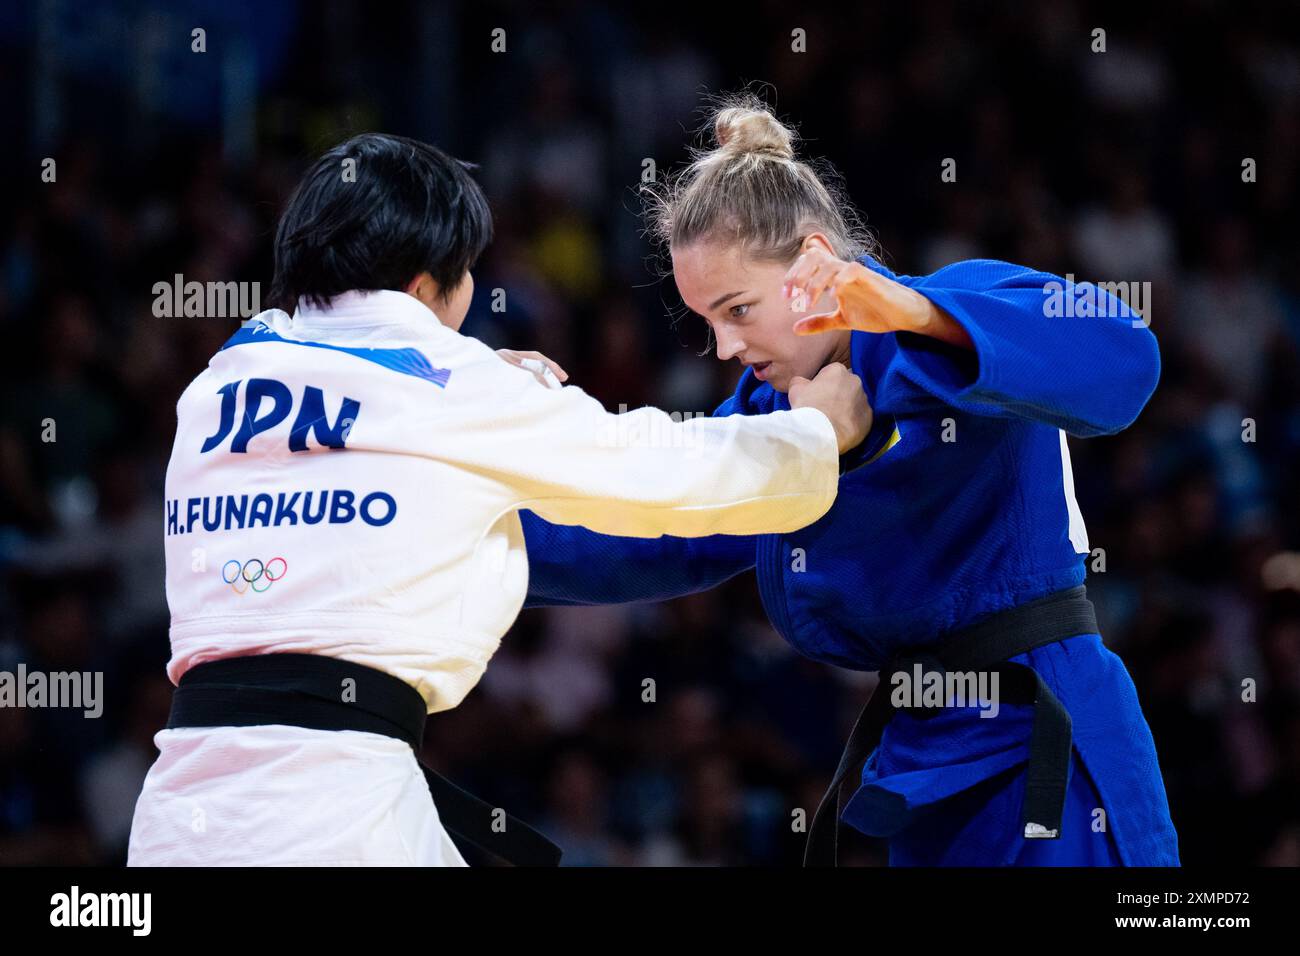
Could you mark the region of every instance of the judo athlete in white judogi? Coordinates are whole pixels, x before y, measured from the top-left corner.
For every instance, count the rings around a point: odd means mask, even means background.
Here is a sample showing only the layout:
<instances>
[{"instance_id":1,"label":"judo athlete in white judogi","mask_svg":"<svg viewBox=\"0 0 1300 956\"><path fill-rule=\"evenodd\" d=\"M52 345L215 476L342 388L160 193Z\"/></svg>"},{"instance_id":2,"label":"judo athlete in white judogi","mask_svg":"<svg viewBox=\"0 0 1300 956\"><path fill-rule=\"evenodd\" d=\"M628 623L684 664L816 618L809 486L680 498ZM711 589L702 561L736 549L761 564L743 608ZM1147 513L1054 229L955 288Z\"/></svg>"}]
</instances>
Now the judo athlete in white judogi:
<instances>
[{"instance_id":1,"label":"judo athlete in white judogi","mask_svg":"<svg viewBox=\"0 0 1300 956\"><path fill-rule=\"evenodd\" d=\"M160 752L135 807L129 865L464 865L414 750L425 715L456 707L477 683L524 602L529 574L518 509L609 534L646 537L789 533L822 517L835 498L841 455L863 439L867 421L860 383L840 365L804 385L787 412L677 422L649 407L615 417L577 387L559 387L458 332L473 287L468 271L491 237L487 205L464 165L421 143L370 134L344 143L317 162L290 201L276 237L276 298L297 308L265 311L240 328L178 399L177 434L167 473L164 521L172 655L166 671L178 688L169 725L154 738ZM355 159L356 182L339 181L340 164Z\"/></svg>"}]
</instances>

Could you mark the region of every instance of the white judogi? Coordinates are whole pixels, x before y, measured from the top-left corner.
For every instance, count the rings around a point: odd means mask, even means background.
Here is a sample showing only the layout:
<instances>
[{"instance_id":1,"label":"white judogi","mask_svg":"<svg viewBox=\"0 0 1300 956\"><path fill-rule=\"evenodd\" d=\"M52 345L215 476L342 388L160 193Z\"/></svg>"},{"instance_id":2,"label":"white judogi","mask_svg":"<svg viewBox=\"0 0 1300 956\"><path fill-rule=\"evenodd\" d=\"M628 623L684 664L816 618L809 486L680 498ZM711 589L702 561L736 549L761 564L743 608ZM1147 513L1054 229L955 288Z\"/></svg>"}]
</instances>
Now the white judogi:
<instances>
[{"instance_id":1,"label":"white judogi","mask_svg":"<svg viewBox=\"0 0 1300 956\"><path fill-rule=\"evenodd\" d=\"M318 653L354 661L398 676L422 692L431 713L455 707L475 685L521 607L527 591L527 560L517 509L529 508L548 520L628 536L784 533L822 517L834 500L838 476L837 442L828 418L815 409L677 422L649 407L616 417L577 387L549 389L477 340L444 327L418 299L384 291L339 295L328 310L264 311L236 334L183 393L166 483L165 532L173 684L194 664L230 656L283 652ZM416 759L407 744L380 734L271 726L162 730L154 739L161 752L135 808L129 865L322 864L464 864L441 825Z\"/></svg>"}]
</instances>

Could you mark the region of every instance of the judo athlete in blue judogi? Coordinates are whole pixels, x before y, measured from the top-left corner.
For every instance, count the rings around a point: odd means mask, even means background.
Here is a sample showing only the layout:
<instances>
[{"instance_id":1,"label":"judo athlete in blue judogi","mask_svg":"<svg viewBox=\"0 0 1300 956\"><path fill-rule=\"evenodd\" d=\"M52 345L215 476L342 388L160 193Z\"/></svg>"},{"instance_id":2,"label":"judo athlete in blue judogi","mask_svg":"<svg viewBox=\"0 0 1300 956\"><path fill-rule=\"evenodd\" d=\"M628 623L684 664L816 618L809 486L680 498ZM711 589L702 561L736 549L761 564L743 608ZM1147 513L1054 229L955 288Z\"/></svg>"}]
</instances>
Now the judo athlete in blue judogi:
<instances>
[{"instance_id":1,"label":"judo athlete in blue judogi","mask_svg":"<svg viewBox=\"0 0 1300 956\"><path fill-rule=\"evenodd\" d=\"M1125 665L1104 644L1082 586L1090 543L1075 498L1066 435L1084 438L1118 432L1137 418L1159 379L1158 345L1143 320L1113 295L995 259L958 262L927 276L896 275L875 257L850 208L793 154L789 132L763 107L746 102L715 114L716 147L668 182L652 210L652 230L670 246L675 281L688 307L709 322L721 359L736 358L747 366L738 387L715 415L759 415L789 407L786 391L830 362L844 362L860 378L875 413L867 440L844 459L838 499L825 517L793 534L633 540L550 523L524 512L532 607L662 600L708 588L753 567L772 625L803 655L837 666L882 674L811 829L805 863L834 863L837 818L869 835L888 839L890 865L1179 865L1177 844L1153 740ZM998 707L967 697L925 707L899 692L955 672L982 676Z\"/></svg>"}]
</instances>

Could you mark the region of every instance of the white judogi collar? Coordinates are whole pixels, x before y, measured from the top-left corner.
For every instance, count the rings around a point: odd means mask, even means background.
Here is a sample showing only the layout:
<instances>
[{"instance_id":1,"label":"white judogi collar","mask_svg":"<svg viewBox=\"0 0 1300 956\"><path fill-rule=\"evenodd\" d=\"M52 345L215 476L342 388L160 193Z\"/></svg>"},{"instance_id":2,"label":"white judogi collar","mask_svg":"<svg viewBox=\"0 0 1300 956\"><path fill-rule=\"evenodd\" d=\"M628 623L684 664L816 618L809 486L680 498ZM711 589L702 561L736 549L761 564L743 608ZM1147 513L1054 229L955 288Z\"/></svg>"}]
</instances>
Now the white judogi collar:
<instances>
[{"instance_id":1,"label":"white judogi collar","mask_svg":"<svg viewBox=\"0 0 1300 956\"><path fill-rule=\"evenodd\" d=\"M328 307L322 308L310 304L304 299L300 299L291 320L294 330L357 330L396 326L427 328L431 324L441 324L436 314L417 299L407 293L389 290L353 290L333 296Z\"/></svg>"}]
</instances>

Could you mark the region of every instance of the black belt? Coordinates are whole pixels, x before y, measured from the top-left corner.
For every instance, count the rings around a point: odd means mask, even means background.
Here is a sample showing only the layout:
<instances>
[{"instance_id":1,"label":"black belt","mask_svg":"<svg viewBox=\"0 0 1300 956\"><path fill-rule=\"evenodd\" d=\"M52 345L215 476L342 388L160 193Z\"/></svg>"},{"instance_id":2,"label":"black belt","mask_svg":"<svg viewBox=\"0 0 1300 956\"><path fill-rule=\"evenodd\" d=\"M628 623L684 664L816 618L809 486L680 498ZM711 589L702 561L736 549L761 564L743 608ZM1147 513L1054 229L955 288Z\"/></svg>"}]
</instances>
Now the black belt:
<instances>
[{"instance_id":1,"label":"black belt","mask_svg":"<svg viewBox=\"0 0 1300 956\"><path fill-rule=\"evenodd\" d=\"M1098 633L1095 611L1081 585L996 614L969 627L950 634L937 644L899 651L881 668L879 683L863 709L849 737L833 780L814 814L805 849L804 866L837 866L837 841L843 783L875 749L894 711L888 686L894 673L902 671L912 674L918 662L924 672L980 671L999 674L999 692L1005 702L1035 706L1029 749L1023 821L1025 838L1055 838L1059 837L1071 754L1072 732L1070 715L1035 670L1007 659L1044 645L1082 634ZM923 719L937 715L938 708L907 707L908 714Z\"/></svg>"},{"instance_id":2,"label":"black belt","mask_svg":"<svg viewBox=\"0 0 1300 956\"><path fill-rule=\"evenodd\" d=\"M418 756L427 712L426 702L415 688L393 675L345 660L313 654L268 654L228 658L195 665L183 675L173 695L167 728L280 724L323 730L357 730L388 736L405 741ZM501 812L441 776L421 761L420 765L443 825L451 833L501 859L514 865L557 866L562 850L531 827Z\"/></svg>"}]
</instances>

